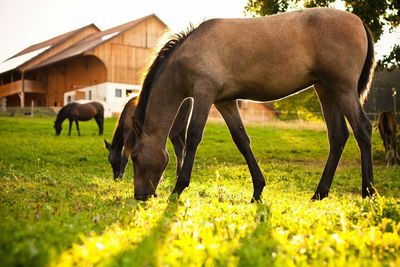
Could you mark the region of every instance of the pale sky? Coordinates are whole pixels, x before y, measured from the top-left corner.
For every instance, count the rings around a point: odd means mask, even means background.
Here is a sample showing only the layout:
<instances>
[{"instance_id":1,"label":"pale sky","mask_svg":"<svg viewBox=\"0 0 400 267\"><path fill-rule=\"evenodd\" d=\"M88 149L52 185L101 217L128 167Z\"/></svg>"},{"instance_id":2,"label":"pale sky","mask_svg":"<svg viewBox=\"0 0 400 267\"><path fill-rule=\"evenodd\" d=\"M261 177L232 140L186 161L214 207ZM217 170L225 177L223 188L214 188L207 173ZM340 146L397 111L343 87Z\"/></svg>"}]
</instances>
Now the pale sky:
<instances>
[{"instance_id":1,"label":"pale sky","mask_svg":"<svg viewBox=\"0 0 400 267\"><path fill-rule=\"evenodd\" d=\"M44 41L67 32L93 23L103 30L125 23L150 14L154 13L174 31L178 31L185 28L190 22L196 25L206 19L218 17L244 17L244 10L247 0L128 0L22 0L0 0L0 62L2 62L30 45ZM384 39L377 47L378 57L384 53L388 53L395 43L400 43L400 30L395 34L386 35Z\"/></svg>"}]
</instances>

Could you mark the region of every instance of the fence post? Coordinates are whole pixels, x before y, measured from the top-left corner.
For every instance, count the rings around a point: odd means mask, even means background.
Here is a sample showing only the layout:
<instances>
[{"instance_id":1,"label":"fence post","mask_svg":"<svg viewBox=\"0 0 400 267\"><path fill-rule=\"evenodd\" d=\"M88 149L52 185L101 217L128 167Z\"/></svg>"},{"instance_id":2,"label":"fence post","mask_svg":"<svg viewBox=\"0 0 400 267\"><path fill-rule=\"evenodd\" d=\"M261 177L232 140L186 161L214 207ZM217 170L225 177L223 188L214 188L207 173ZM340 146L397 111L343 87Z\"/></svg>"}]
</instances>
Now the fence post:
<instances>
[{"instance_id":1,"label":"fence post","mask_svg":"<svg viewBox=\"0 0 400 267\"><path fill-rule=\"evenodd\" d=\"M31 117L35 116L34 115L34 100L32 100L31 103Z\"/></svg>"},{"instance_id":2,"label":"fence post","mask_svg":"<svg viewBox=\"0 0 400 267\"><path fill-rule=\"evenodd\" d=\"M2 101L2 110L4 114L6 111L7 99L4 97L3 96L1 103Z\"/></svg>"}]
</instances>

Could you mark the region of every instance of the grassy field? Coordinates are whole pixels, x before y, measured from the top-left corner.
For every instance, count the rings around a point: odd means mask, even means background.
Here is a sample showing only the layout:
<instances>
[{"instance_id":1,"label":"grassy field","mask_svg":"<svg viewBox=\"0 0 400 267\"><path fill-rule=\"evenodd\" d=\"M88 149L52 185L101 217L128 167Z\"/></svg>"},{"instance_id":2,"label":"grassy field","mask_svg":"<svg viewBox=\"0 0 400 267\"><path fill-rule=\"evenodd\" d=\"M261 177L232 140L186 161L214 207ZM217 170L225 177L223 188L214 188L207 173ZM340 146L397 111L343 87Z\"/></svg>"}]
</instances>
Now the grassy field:
<instances>
[{"instance_id":1,"label":"grassy field","mask_svg":"<svg viewBox=\"0 0 400 267\"><path fill-rule=\"evenodd\" d=\"M82 137L78 137L74 128L73 136L68 137L65 128L61 136L55 137L53 129L53 118L0 118L0 266L269 266L400 266L400 167L386 168L383 163L383 147L376 131L373 137L374 175L379 195L371 199L362 200L359 152L353 137L349 139L328 198L314 203L309 200L317 185L327 156L328 145L324 128L318 125L274 123L267 127L248 127L256 157L266 178L267 185L263 194L263 204L250 204L252 186L249 172L243 158L236 149L225 126L218 124L209 124L196 159L190 187L184 191L179 201L167 201L174 184L175 163L173 155L158 191L159 196L144 203L133 200L132 167L129 163L126 178L121 182L114 182L102 138L96 135L97 129L94 121L81 124ZM105 137L110 140L116 120L105 120Z\"/></svg>"}]
</instances>

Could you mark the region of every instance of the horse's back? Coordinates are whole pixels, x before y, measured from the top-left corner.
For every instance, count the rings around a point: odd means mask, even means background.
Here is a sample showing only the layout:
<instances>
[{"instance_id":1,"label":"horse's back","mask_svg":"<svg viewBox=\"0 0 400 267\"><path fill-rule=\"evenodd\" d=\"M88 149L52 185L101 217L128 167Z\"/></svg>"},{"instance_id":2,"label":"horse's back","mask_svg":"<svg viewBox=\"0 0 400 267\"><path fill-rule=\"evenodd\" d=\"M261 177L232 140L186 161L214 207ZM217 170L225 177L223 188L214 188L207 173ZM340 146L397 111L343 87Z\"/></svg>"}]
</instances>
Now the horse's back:
<instances>
[{"instance_id":1,"label":"horse's back","mask_svg":"<svg viewBox=\"0 0 400 267\"><path fill-rule=\"evenodd\" d=\"M84 121L89 120L97 116L100 116L104 117L104 108L102 104L98 102L88 102L90 103L83 104L75 103L76 105L76 116L77 116L79 120Z\"/></svg>"},{"instance_id":2,"label":"horse's back","mask_svg":"<svg viewBox=\"0 0 400 267\"><path fill-rule=\"evenodd\" d=\"M187 39L179 48L179 53L175 53L174 57L179 66L189 69L188 73L194 73L196 77L206 76L215 86L223 86L233 88L229 92L234 95L226 95L227 98L232 97L241 98L240 89L246 87L248 96L249 89L255 93L249 99L260 100L270 100L282 97L311 85L318 79L321 73L333 72L339 76L344 72L357 76L361 71L365 60L367 47L367 39L364 27L360 19L351 13L327 8L316 8L264 17L241 19L216 19L204 22Z\"/></svg>"}]
</instances>

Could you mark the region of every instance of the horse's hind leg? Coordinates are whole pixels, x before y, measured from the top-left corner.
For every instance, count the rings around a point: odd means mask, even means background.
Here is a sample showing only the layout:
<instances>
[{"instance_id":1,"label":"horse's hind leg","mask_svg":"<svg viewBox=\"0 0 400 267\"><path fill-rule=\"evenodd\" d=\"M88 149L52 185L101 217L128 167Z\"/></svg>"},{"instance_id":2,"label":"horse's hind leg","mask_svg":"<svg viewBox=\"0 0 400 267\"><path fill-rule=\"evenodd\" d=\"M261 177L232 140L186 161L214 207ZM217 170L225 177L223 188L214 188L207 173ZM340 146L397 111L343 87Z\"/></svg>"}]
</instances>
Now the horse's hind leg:
<instances>
[{"instance_id":1,"label":"horse's hind leg","mask_svg":"<svg viewBox=\"0 0 400 267\"><path fill-rule=\"evenodd\" d=\"M400 157L397 150L396 142L396 138L394 138L394 149L393 147L395 156L395 162L398 164L400 164Z\"/></svg>"},{"instance_id":2,"label":"horse's hind leg","mask_svg":"<svg viewBox=\"0 0 400 267\"><path fill-rule=\"evenodd\" d=\"M330 147L329 155L322 175L316 191L312 197L313 200L319 200L327 197L330 189L337 166L349 135L344 116L339 106L333 97L330 95L328 90L320 84L315 86L318 94L328 131L328 136Z\"/></svg>"},{"instance_id":3,"label":"horse's hind leg","mask_svg":"<svg viewBox=\"0 0 400 267\"><path fill-rule=\"evenodd\" d=\"M95 119L99 129L99 135L103 135L104 119L102 116L99 116L95 117Z\"/></svg>"},{"instance_id":4,"label":"horse's hind leg","mask_svg":"<svg viewBox=\"0 0 400 267\"><path fill-rule=\"evenodd\" d=\"M393 165L396 165L396 163L400 163L400 159L397 151L396 142L396 133L394 132L392 137L391 140L392 146L391 144L392 149Z\"/></svg>"},{"instance_id":5,"label":"horse's hind leg","mask_svg":"<svg viewBox=\"0 0 400 267\"><path fill-rule=\"evenodd\" d=\"M187 136L183 164L172 193L180 195L185 188L189 186L192 169L197 148L200 143L202 139L205 126L212 103L213 102L209 95L202 94L194 98L193 109L191 118L187 133Z\"/></svg>"},{"instance_id":6,"label":"horse's hind leg","mask_svg":"<svg viewBox=\"0 0 400 267\"><path fill-rule=\"evenodd\" d=\"M337 100L343 112L351 126L360 150L361 154L362 180L362 197L372 196L375 193L373 175L372 157L371 148L371 139L372 127L370 122L361 106L358 94L356 89L349 91L349 89L345 90L347 88L357 88L356 85L352 87L339 87L337 93Z\"/></svg>"},{"instance_id":7,"label":"horse's hind leg","mask_svg":"<svg viewBox=\"0 0 400 267\"><path fill-rule=\"evenodd\" d=\"M78 136L81 136L80 133L79 125L78 120L75 120L76 128L77 128Z\"/></svg>"},{"instance_id":8,"label":"horse's hind leg","mask_svg":"<svg viewBox=\"0 0 400 267\"><path fill-rule=\"evenodd\" d=\"M254 190L252 201L260 201L262 192L265 185L265 180L263 175L257 163L251 148L250 145L250 139L247 134L244 126L242 122L236 101L228 101L230 102L219 103L215 105L223 117L230 131L232 138L236 145L239 150L244 157L246 161L250 171L252 179Z\"/></svg>"}]
</instances>

